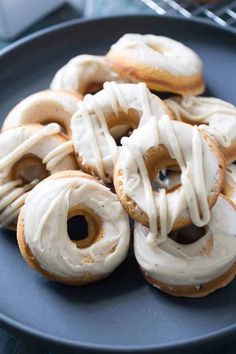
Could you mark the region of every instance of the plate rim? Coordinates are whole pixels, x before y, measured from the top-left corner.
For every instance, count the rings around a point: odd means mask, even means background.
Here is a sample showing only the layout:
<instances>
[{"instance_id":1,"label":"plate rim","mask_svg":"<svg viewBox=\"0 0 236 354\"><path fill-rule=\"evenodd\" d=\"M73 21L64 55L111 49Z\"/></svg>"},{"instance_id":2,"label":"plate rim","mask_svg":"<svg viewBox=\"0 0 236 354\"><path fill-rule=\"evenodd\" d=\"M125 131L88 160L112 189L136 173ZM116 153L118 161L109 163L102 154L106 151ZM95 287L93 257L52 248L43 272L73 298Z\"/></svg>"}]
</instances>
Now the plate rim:
<instances>
[{"instance_id":1,"label":"plate rim","mask_svg":"<svg viewBox=\"0 0 236 354\"><path fill-rule=\"evenodd\" d=\"M45 344L58 346L70 349L77 349L89 351L108 352L118 353L116 352L129 353L133 352L138 353L144 352L149 353L153 352L158 353L166 353L175 350L180 350L189 349L191 344L191 349L195 349L205 344L209 346L213 345L218 340L224 342L233 337L236 333L236 321L234 324L212 332L206 335L197 336L192 339L188 339L181 341L177 341L171 344L167 342L160 345L156 344L138 345L124 345L98 344L78 341L60 338L59 336L48 334L24 324L0 312L0 327L21 336L26 336L30 339L42 340ZM135 18L139 19L158 18L165 18L172 20L188 23L194 23L208 27L219 31L223 33L233 34L236 39L236 29L221 26L213 23L209 20L202 19L194 17L190 18L185 18L179 15L169 15L147 14L143 15L137 14L127 14L129 15L105 16L101 16L90 18L81 18L65 21L45 28L25 36L0 50L0 66L1 64L1 59L20 47L28 44L39 38L66 28L75 26L79 26L84 23L92 23L99 22L127 20Z\"/></svg>"},{"instance_id":2,"label":"plate rim","mask_svg":"<svg viewBox=\"0 0 236 354\"><path fill-rule=\"evenodd\" d=\"M191 22L204 25L208 27L213 28L222 32L227 32L231 34L236 35L236 29L229 27L230 26L225 27L212 22L211 20L194 17L187 18L180 15L169 15L147 14L143 15L137 14L123 14L125 15L104 16L100 16L89 18L80 18L64 21L47 27L34 32L14 41L14 42L8 45L0 50L0 58L13 50L18 47L32 41L37 38L43 36L52 32L76 25L84 23L88 23L102 21L123 19L136 18L149 18L147 17L156 18L162 18L164 17L168 19L174 19L181 22Z\"/></svg>"}]
</instances>

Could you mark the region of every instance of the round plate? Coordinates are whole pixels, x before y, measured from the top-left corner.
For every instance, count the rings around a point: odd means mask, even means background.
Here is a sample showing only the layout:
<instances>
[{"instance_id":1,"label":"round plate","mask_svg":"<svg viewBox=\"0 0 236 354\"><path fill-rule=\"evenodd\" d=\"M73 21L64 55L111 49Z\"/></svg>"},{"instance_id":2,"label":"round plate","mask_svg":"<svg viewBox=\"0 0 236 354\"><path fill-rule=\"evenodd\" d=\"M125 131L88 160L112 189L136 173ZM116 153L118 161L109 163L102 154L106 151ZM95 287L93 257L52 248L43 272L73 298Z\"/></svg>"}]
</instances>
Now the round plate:
<instances>
[{"instance_id":1,"label":"round plate","mask_svg":"<svg viewBox=\"0 0 236 354\"><path fill-rule=\"evenodd\" d=\"M132 253L124 263L107 279L99 283L79 288L60 285L47 280L27 266L19 253L15 239L15 234L1 230L0 255L0 323L7 329L30 338L38 338L43 342L74 349L113 351L117 350L130 351L153 351L157 353L175 352L190 348L216 344L232 339L236 332L236 303L235 299L236 285L235 281L225 288L205 298L199 299L175 298L162 293L145 282L140 273ZM236 32L221 29L199 21L193 21L177 18L150 16L133 16L70 22L45 30L18 42L3 52L0 58L0 114L2 121L7 112L22 98L36 91L47 88L55 72L72 57L81 53L104 54L121 35L128 32L151 33L171 37L184 43L194 49L203 58L205 79L207 83L207 95L216 96L236 104L235 87L236 67L235 63L236 43Z\"/></svg>"}]
</instances>

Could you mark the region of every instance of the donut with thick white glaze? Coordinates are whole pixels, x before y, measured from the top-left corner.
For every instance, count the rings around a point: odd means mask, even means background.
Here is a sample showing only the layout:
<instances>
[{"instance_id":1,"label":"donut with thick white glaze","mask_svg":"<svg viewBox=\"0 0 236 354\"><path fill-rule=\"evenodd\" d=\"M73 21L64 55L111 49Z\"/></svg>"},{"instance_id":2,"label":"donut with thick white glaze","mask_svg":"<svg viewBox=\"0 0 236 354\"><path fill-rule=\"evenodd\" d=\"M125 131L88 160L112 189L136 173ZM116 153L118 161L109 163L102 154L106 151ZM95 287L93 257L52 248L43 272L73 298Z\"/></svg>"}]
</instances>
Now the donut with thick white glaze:
<instances>
[{"instance_id":1,"label":"donut with thick white glaze","mask_svg":"<svg viewBox=\"0 0 236 354\"><path fill-rule=\"evenodd\" d=\"M99 280L109 275L126 257L129 245L130 231L128 218L115 194L96 179L79 171L65 171L49 177L36 186L26 199L25 204L21 211L17 227L17 237L20 250L26 262L33 268L52 280L71 285L81 285ZM83 215L86 219L88 224L88 236L82 240L71 240L67 230L67 221L71 216Z\"/></svg>"},{"instance_id":2,"label":"donut with thick white glaze","mask_svg":"<svg viewBox=\"0 0 236 354\"><path fill-rule=\"evenodd\" d=\"M111 68L123 76L134 82L145 82L150 89L187 95L195 95L203 93L205 88L204 81L202 74L202 62L198 55L191 49L181 43L167 37L151 35L152 34L124 34L116 43L112 45L106 56L107 61Z\"/></svg>"}]
</instances>

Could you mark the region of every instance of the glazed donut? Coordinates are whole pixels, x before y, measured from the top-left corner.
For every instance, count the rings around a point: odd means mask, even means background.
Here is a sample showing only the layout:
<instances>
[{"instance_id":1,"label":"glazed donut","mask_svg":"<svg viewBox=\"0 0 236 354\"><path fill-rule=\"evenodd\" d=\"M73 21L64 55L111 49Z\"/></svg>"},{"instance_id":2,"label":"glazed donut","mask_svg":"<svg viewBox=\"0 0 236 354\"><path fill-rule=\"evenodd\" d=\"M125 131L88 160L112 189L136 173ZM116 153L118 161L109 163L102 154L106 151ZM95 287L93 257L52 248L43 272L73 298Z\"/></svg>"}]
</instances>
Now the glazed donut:
<instances>
[{"instance_id":1,"label":"glazed donut","mask_svg":"<svg viewBox=\"0 0 236 354\"><path fill-rule=\"evenodd\" d=\"M217 143L226 158L226 164L230 163L236 159L236 107L228 102L212 97L177 96L165 100L166 104L172 112L174 118L192 124L202 124L199 128L210 134Z\"/></svg>"},{"instance_id":2,"label":"glazed donut","mask_svg":"<svg viewBox=\"0 0 236 354\"><path fill-rule=\"evenodd\" d=\"M38 124L32 125L25 125L21 127L13 128L6 131L0 135L0 225L14 228L16 223L18 214L20 209L24 203L26 195L39 181L52 174L61 171L69 169L76 169L76 163L72 155L73 147L71 141L67 141L64 136L60 133L60 126L54 123L52 123L44 127Z\"/></svg>"},{"instance_id":3,"label":"glazed donut","mask_svg":"<svg viewBox=\"0 0 236 354\"><path fill-rule=\"evenodd\" d=\"M105 60L103 56L87 55L79 55L72 59L56 73L49 87L53 90L65 90L79 93L83 95L90 93L95 92L102 88L103 82L108 81L124 82L128 81L124 79L118 74L110 69Z\"/></svg>"},{"instance_id":4,"label":"glazed donut","mask_svg":"<svg viewBox=\"0 0 236 354\"><path fill-rule=\"evenodd\" d=\"M118 149L115 139L123 136L130 128L134 129L148 121L152 114L156 115L157 119L164 114L169 113L162 101L156 96L150 93L145 84L141 83L137 84L118 84L114 82L105 82L104 89L93 95L86 95L83 101L79 105L79 109L73 116L71 122L72 138L79 165L87 173L99 176L104 182L108 182L112 181L114 161L115 161Z\"/></svg>"},{"instance_id":5,"label":"glazed donut","mask_svg":"<svg viewBox=\"0 0 236 354\"><path fill-rule=\"evenodd\" d=\"M114 184L117 195L121 203L130 216L137 221L150 228L150 233L148 237L148 242L153 245L166 240L168 232L175 230L193 224L200 227L209 222L210 216L209 209L213 206L222 187L224 179L224 161L218 149L206 135L200 133L198 128L185 123L170 120L166 114L159 121L151 116L150 122L140 127L133 132L132 136L121 140L122 145L114 169ZM179 165L181 172L181 185L168 193L164 188L153 190L151 182L155 180L157 171L167 167L175 162Z\"/></svg>"},{"instance_id":6,"label":"glazed donut","mask_svg":"<svg viewBox=\"0 0 236 354\"><path fill-rule=\"evenodd\" d=\"M4 131L10 128L20 126L27 124L34 124L38 123L43 125L54 122L58 124L62 127L66 134L70 134L71 131L70 126L70 121L72 116L78 108L78 104L81 99L79 96L65 91L58 91L46 90L30 95L24 99L13 108L7 116L3 124L2 131Z\"/></svg>"},{"instance_id":7,"label":"glazed donut","mask_svg":"<svg viewBox=\"0 0 236 354\"><path fill-rule=\"evenodd\" d=\"M194 95L201 94L204 90L204 81L202 75L202 64L201 60L194 51L179 42L166 37L152 35L132 34L124 34L111 48L106 57L107 61L111 68L123 76L128 78L133 82L137 82L141 81L146 83L149 88L158 91L170 92L188 95Z\"/></svg>"},{"instance_id":8,"label":"glazed donut","mask_svg":"<svg viewBox=\"0 0 236 354\"><path fill-rule=\"evenodd\" d=\"M220 195L211 211L211 219L209 223L206 227L201 238L194 242L189 244L182 244L173 240L169 237L157 247L153 247L145 241L150 230L140 224L135 223L134 236L134 249L136 258L143 274L145 278L149 283L165 292L175 296L194 297L200 297L205 296L214 291L225 286L232 281L236 274L236 205L227 197ZM188 227L184 232L188 234L195 231Z\"/></svg>"},{"instance_id":9,"label":"glazed donut","mask_svg":"<svg viewBox=\"0 0 236 354\"><path fill-rule=\"evenodd\" d=\"M37 185L26 199L25 204L21 211L17 227L17 238L21 253L29 265L51 279L63 283L73 285L81 285L99 280L110 274L126 257L129 245L130 231L128 217L122 208L115 194L94 178L79 171L65 171L49 177ZM85 240L72 241L69 237L67 230L67 219L77 215L82 215L86 218L88 225L88 235Z\"/></svg>"}]
</instances>

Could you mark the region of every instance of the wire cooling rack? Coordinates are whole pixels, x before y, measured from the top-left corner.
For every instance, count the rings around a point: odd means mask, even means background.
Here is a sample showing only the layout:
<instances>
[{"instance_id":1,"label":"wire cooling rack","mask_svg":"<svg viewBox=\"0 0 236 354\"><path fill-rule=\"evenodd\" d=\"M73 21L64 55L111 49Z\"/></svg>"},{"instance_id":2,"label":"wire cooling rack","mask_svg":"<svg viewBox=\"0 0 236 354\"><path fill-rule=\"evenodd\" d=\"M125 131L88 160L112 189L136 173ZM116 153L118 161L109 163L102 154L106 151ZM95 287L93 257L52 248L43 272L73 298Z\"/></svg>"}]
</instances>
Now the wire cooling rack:
<instances>
[{"instance_id":1,"label":"wire cooling rack","mask_svg":"<svg viewBox=\"0 0 236 354\"><path fill-rule=\"evenodd\" d=\"M230 26L236 29L236 0L232 1L228 0L210 0L203 2L195 0L141 0L143 3L155 12L160 15L169 14L178 14L184 17L189 18L194 16L211 20L219 25L224 26Z\"/></svg>"}]
</instances>

